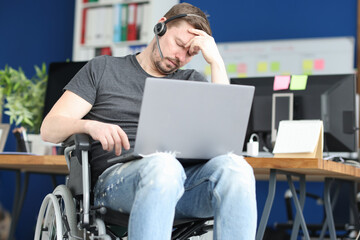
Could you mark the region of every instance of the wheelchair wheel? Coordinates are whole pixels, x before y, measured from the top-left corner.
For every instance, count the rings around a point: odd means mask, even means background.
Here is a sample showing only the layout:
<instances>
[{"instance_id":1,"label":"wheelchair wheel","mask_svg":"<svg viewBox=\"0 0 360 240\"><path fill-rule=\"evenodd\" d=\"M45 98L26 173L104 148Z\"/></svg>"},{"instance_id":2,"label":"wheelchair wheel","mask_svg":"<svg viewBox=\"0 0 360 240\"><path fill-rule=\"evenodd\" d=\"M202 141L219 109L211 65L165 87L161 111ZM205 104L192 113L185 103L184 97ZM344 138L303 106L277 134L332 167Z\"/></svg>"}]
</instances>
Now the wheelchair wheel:
<instances>
[{"instance_id":1,"label":"wheelchair wheel","mask_svg":"<svg viewBox=\"0 0 360 240\"><path fill-rule=\"evenodd\" d=\"M54 194L48 194L44 199L42 203L37 221L34 240L62 239L63 233L63 229L60 209L57 198Z\"/></svg>"},{"instance_id":2,"label":"wheelchair wheel","mask_svg":"<svg viewBox=\"0 0 360 240\"><path fill-rule=\"evenodd\" d=\"M74 240L76 236L80 236L79 235L76 224L76 214L74 202L71 194L68 188L63 185L61 185L56 188L52 194L48 194L45 198L42 203L37 221L35 232L35 236L34 240L64 239Z\"/></svg>"}]
</instances>

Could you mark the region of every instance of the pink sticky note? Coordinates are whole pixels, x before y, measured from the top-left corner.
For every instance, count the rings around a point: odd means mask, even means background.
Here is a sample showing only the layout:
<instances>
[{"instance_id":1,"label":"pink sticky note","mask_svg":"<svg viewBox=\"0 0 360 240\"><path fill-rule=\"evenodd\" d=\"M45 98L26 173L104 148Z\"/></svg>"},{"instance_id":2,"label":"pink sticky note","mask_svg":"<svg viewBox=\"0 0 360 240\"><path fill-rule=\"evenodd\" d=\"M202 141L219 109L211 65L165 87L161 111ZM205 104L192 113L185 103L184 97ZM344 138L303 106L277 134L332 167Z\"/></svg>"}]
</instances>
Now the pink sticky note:
<instances>
[{"instance_id":1,"label":"pink sticky note","mask_svg":"<svg viewBox=\"0 0 360 240\"><path fill-rule=\"evenodd\" d=\"M324 64L325 66L324 61L324 59L316 59L314 62L314 69L317 70L324 70Z\"/></svg>"},{"instance_id":2,"label":"pink sticky note","mask_svg":"<svg viewBox=\"0 0 360 240\"><path fill-rule=\"evenodd\" d=\"M246 73L247 71L247 65L245 63L241 63L237 65L237 72L240 73Z\"/></svg>"},{"instance_id":3,"label":"pink sticky note","mask_svg":"<svg viewBox=\"0 0 360 240\"><path fill-rule=\"evenodd\" d=\"M281 90L285 90L289 88L290 80L290 76L275 76L274 80L273 89L274 91Z\"/></svg>"}]
</instances>

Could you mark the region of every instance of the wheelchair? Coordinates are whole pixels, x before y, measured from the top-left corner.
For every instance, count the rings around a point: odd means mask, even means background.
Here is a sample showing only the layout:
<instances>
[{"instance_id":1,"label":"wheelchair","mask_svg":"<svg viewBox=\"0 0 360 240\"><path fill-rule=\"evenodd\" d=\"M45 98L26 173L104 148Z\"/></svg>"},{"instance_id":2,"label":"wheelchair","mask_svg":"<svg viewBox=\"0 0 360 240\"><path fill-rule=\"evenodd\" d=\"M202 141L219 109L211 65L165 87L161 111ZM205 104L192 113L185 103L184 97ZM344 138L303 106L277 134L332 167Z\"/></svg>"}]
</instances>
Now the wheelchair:
<instances>
[{"instance_id":1,"label":"wheelchair","mask_svg":"<svg viewBox=\"0 0 360 240\"><path fill-rule=\"evenodd\" d=\"M53 192L46 195L40 208L36 224L34 240L65 239L72 240L83 239L118 240L127 239L127 227L129 215L104 207L96 207L92 206L92 192L90 172L90 164L88 158L88 153L91 144L91 140L89 136L85 134L75 134L65 141L63 145L65 149L64 153L69 170L65 185L58 185ZM211 219L183 219L174 221L172 235L171 239L182 240L189 239L194 236L200 236L206 233L212 229Z\"/></svg>"}]
</instances>

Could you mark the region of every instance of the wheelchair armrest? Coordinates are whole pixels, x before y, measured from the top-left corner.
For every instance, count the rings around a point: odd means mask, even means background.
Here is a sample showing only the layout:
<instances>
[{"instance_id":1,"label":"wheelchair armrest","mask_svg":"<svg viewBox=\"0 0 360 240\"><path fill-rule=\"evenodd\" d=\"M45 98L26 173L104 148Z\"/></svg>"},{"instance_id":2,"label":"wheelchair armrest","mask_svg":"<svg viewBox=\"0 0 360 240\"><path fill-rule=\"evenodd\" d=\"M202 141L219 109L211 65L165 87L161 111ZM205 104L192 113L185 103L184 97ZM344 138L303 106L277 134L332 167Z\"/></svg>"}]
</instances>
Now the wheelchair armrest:
<instances>
[{"instance_id":1,"label":"wheelchair armrest","mask_svg":"<svg viewBox=\"0 0 360 240\"><path fill-rule=\"evenodd\" d=\"M80 134L74 134L72 135L62 143L62 146L65 147L73 146L75 145L76 150L82 150L86 151L90 150L91 142L92 141L91 137L87 134L82 133Z\"/></svg>"}]
</instances>

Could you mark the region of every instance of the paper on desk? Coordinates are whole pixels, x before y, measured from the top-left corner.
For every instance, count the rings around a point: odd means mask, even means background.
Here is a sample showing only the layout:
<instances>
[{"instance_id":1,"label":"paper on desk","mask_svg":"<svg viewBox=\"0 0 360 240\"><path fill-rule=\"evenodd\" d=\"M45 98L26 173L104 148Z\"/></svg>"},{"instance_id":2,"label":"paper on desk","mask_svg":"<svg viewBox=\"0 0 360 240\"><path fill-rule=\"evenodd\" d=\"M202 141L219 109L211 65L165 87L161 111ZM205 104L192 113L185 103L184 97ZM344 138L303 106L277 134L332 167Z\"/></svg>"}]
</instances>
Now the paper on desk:
<instances>
[{"instance_id":1,"label":"paper on desk","mask_svg":"<svg viewBox=\"0 0 360 240\"><path fill-rule=\"evenodd\" d=\"M280 121L279 126L278 135L277 135L273 153L277 154L302 153L314 153L314 158L318 151L321 151L321 155L322 157L323 137L323 124L321 120L300 120L290 121Z\"/></svg>"}]
</instances>

